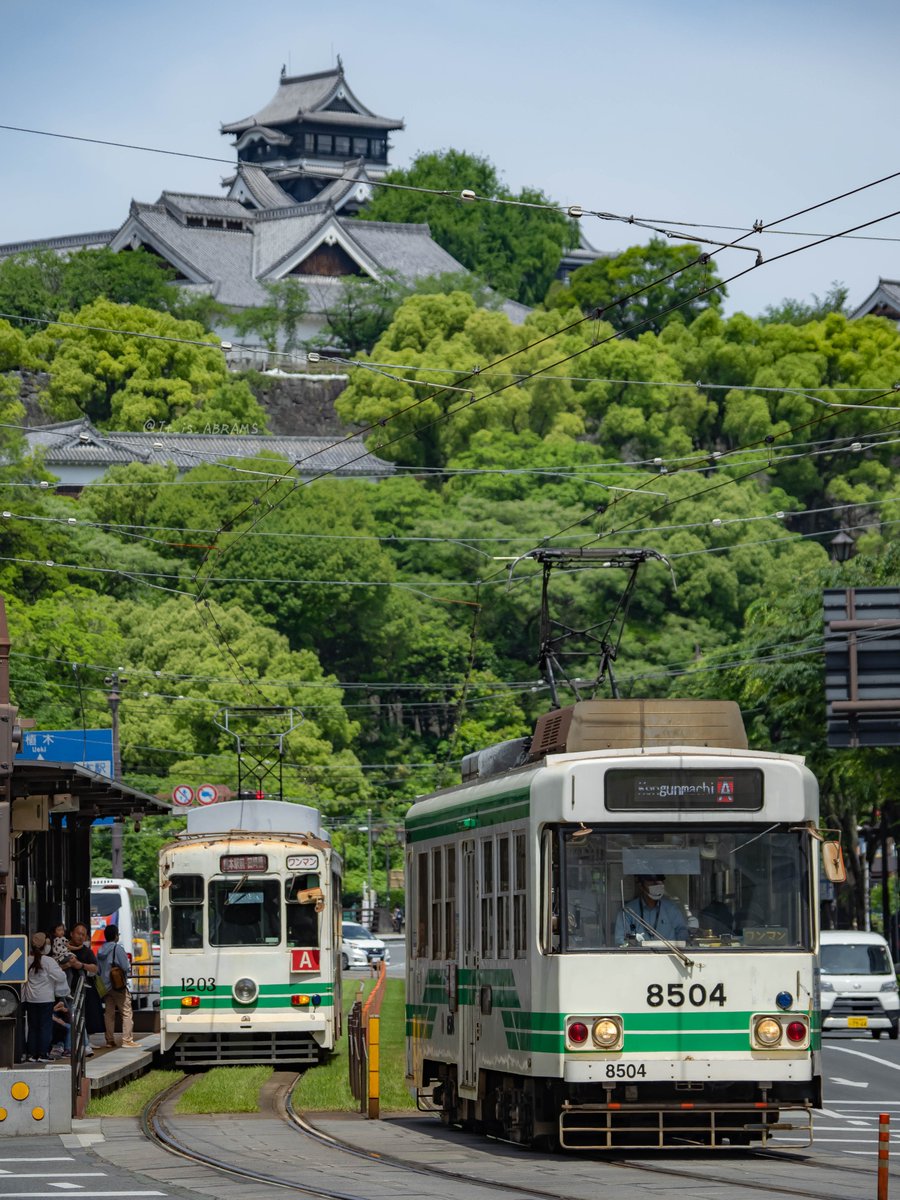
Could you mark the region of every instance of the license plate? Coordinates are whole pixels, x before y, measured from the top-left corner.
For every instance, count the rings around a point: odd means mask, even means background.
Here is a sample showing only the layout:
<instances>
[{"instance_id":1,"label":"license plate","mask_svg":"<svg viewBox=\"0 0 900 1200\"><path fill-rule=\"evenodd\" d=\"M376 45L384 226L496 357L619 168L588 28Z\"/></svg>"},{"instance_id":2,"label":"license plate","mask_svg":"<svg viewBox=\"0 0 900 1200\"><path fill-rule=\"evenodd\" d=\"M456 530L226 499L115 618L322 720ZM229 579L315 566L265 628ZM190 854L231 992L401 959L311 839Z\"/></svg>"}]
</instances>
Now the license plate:
<instances>
[{"instance_id":1,"label":"license plate","mask_svg":"<svg viewBox=\"0 0 900 1200\"><path fill-rule=\"evenodd\" d=\"M857 1017L848 1017L848 1028L866 1028L868 1025L868 1017L855 1016Z\"/></svg>"}]
</instances>

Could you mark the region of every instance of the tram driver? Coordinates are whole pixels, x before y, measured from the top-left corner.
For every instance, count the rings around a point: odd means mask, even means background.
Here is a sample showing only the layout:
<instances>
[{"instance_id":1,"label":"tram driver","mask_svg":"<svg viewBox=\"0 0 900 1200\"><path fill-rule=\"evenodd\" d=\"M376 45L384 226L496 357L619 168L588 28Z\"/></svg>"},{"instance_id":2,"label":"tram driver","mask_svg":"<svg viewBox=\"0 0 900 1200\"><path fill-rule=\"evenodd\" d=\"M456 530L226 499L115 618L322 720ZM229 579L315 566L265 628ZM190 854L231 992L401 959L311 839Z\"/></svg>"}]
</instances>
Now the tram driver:
<instances>
[{"instance_id":1,"label":"tram driver","mask_svg":"<svg viewBox=\"0 0 900 1200\"><path fill-rule=\"evenodd\" d=\"M680 904L665 895L666 876L661 874L640 874L635 876L637 894L625 904L616 919L614 940L616 945L623 945L632 940L636 941L653 940L655 934L670 941L684 941L689 938L690 932L686 916Z\"/></svg>"}]
</instances>

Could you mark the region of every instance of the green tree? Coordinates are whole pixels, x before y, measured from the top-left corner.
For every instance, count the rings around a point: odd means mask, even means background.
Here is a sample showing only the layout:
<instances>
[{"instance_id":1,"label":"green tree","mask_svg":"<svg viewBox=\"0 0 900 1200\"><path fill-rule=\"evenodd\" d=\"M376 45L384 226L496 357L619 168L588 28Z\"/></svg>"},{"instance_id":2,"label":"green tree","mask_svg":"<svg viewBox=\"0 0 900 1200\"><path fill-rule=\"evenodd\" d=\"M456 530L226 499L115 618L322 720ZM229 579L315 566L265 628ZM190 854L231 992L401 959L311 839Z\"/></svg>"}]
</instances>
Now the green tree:
<instances>
[{"instance_id":1,"label":"green tree","mask_svg":"<svg viewBox=\"0 0 900 1200\"><path fill-rule=\"evenodd\" d=\"M70 419L83 413L101 425L118 430L134 430L148 427L199 430L207 424L265 426L265 415L244 381L229 373L218 342L200 326L154 310L98 300L78 311L71 325L52 325L31 339L36 351L50 362L51 377L45 398L56 419Z\"/></svg>"},{"instance_id":2,"label":"green tree","mask_svg":"<svg viewBox=\"0 0 900 1200\"><path fill-rule=\"evenodd\" d=\"M827 293L821 298L813 292L810 302L785 297L779 304L767 306L759 318L761 323L783 323L795 325L804 325L812 321L822 320L833 312L846 317L850 314L847 302L849 288L841 282L834 280Z\"/></svg>"},{"instance_id":3,"label":"green tree","mask_svg":"<svg viewBox=\"0 0 900 1200\"><path fill-rule=\"evenodd\" d=\"M308 310L309 300L307 291L298 280L290 277L263 285L268 297L265 304L243 310L234 317L234 327L241 336L253 333L261 337L265 346L271 351L277 351L280 337L283 350L288 353L298 349L301 343L300 331L302 320Z\"/></svg>"},{"instance_id":4,"label":"green tree","mask_svg":"<svg viewBox=\"0 0 900 1200\"><path fill-rule=\"evenodd\" d=\"M658 332L673 320L688 324L708 309L719 310L726 292L708 258L693 244L674 245L654 237L646 246L631 247L620 255L602 258L573 272L566 287L553 288L547 300L549 306L566 310L579 309L586 314L597 310L617 330L639 334L647 331Z\"/></svg>"},{"instance_id":5,"label":"green tree","mask_svg":"<svg viewBox=\"0 0 900 1200\"><path fill-rule=\"evenodd\" d=\"M175 272L159 258L143 249L115 252L107 248L79 250L65 259L51 250L34 250L11 256L0 262L0 311L27 318L53 319L65 311L73 311L102 298L118 304L135 305L165 311L176 310L182 301L180 290L172 285Z\"/></svg>"},{"instance_id":6,"label":"green tree","mask_svg":"<svg viewBox=\"0 0 900 1200\"><path fill-rule=\"evenodd\" d=\"M408 169L390 171L385 181L427 190L419 192L383 187L360 216L368 220L427 223L434 239L450 254L502 295L533 305L543 299L564 250L578 241L577 229L563 214L540 207L553 204L542 192L527 187L516 195L501 183L497 169L488 159L453 149L418 154ZM465 189L488 199L474 202L458 199ZM487 201L518 201L539 207L529 208Z\"/></svg>"}]
</instances>

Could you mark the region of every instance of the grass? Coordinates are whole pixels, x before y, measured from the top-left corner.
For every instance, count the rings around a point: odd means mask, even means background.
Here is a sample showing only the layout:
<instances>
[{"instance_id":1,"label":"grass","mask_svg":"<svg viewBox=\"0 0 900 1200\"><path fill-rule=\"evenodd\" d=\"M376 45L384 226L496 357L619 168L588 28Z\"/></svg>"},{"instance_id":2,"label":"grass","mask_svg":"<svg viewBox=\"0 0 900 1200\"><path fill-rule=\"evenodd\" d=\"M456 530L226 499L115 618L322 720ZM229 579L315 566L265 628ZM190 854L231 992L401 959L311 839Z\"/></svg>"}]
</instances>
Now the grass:
<instances>
[{"instance_id":1,"label":"grass","mask_svg":"<svg viewBox=\"0 0 900 1200\"><path fill-rule=\"evenodd\" d=\"M405 984L403 980L388 979L382 1005L380 1026L381 1096L381 1110L411 1109L415 1105L405 1086ZM294 1091L292 1100L298 1109L309 1111L358 1111L358 1103L354 1099L349 1088L346 1015L357 996L357 987L345 978L344 996L345 1034L328 1062L305 1072ZM367 984L365 994L372 988Z\"/></svg>"},{"instance_id":2,"label":"grass","mask_svg":"<svg viewBox=\"0 0 900 1200\"><path fill-rule=\"evenodd\" d=\"M271 1076L274 1070L271 1066L216 1067L196 1077L179 1101L175 1112L181 1114L201 1114L255 1112L259 1111L259 1091Z\"/></svg>"},{"instance_id":3,"label":"grass","mask_svg":"<svg viewBox=\"0 0 900 1200\"><path fill-rule=\"evenodd\" d=\"M268 1066L215 1068L197 1076L180 1098L176 1111L182 1114L258 1112L260 1087L271 1077L273 1068ZM358 1111L358 1104L353 1098L349 1087L346 1017L359 992L358 981L345 977L343 990L344 1032L336 1050L325 1064L306 1070L294 1091L293 1100L298 1109L310 1111ZM411 1109L414 1103L405 1086L405 982L388 978L381 1011L380 1033L381 1061L381 1107L383 1111ZM89 1101L87 1115L93 1117L131 1117L139 1115L146 1103L160 1091L183 1076L179 1071L153 1070L108 1095ZM366 980L363 995L368 995L373 983Z\"/></svg>"},{"instance_id":4,"label":"grass","mask_svg":"<svg viewBox=\"0 0 900 1200\"><path fill-rule=\"evenodd\" d=\"M147 1102L160 1091L182 1078L182 1072L175 1070L153 1070L129 1082L122 1087L102 1097L89 1099L86 1116L91 1117L132 1117L139 1116Z\"/></svg>"}]
</instances>

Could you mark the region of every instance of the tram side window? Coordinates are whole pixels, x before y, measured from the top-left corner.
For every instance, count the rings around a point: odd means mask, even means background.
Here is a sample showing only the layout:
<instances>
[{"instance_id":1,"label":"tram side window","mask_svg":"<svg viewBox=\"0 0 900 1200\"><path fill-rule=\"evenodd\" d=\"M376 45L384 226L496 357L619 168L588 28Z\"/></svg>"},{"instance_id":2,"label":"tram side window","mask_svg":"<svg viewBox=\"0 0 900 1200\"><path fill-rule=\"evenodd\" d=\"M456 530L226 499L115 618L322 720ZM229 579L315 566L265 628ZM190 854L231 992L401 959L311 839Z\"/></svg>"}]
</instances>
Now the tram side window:
<instances>
[{"instance_id":1,"label":"tram side window","mask_svg":"<svg viewBox=\"0 0 900 1200\"><path fill-rule=\"evenodd\" d=\"M513 920L513 951L515 959L526 957L526 866L526 838L524 833L515 833L514 838L514 873Z\"/></svg>"},{"instance_id":2,"label":"tram side window","mask_svg":"<svg viewBox=\"0 0 900 1200\"><path fill-rule=\"evenodd\" d=\"M413 953L418 957L428 957L429 874L428 867L428 856L427 851L417 854L416 871L416 918L415 933L416 941Z\"/></svg>"},{"instance_id":3,"label":"tram side window","mask_svg":"<svg viewBox=\"0 0 900 1200\"><path fill-rule=\"evenodd\" d=\"M276 945L281 939L280 899L280 881L274 878L256 879L242 877L238 879L219 879L209 882L210 928L210 944L216 946L237 946Z\"/></svg>"},{"instance_id":4,"label":"tram side window","mask_svg":"<svg viewBox=\"0 0 900 1200\"><path fill-rule=\"evenodd\" d=\"M510 959L510 914L511 904L510 839L508 835L501 835L497 841L498 871L497 906L497 957L501 959Z\"/></svg>"},{"instance_id":5,"label":"tram side window","mask_svg":"<svg viewBox=\"0 0 900 1200\"><path fill-rule=\"evenodd\" d=\"M447 958L452 960L456 958L457 950L457 928L456 849L455 845L451 845L447 847L446 868L446 882L444 906L444 938L445 954Z\"/></svg>"},{"instance_id":6,"label":"tram side window","mask_svg":"<svg viewBox=\"0 0 900 1200\"><path fill-rule=\"evenodd\" d=\"M480 841L481 865L481 958L494 958L494 940L495 888L494 845L493 836Z\"/></svg>"},{"instance_id":7,"label":"tram side window","mask_svg":"<svg viewBox=\"0 0 900 1200\"><path fill-rule=\"evenodd\" d=\"M319 948L319 915L324 905L318 872L291 877L285 881L286 922L287 926L287 943L289 947Z\"/></svg>"},{"instance_id":8,"label":"tram side window","mask_svg":"<svg viewBox=\"0 0 900 1200\"><path fill-rule=\"evenodd\" d=\"M171 914L171 945L173 949L196 949L203 946L203 878L198 875L171 875L169 882L169 903Z\"/></svg>"},{"instance_id":9,"label":"tram side window","mask_svg":"<svg viewBox=\"0 0 900 1200\"><path fill-rule=\"evenodd\" d=\"M443 847L434 847L431 853L431 927L432 937L431 958L438 959L443 958L442 947L442 939L443 879L442 862L444 851Z\"/></svg>"}]
</instances>

